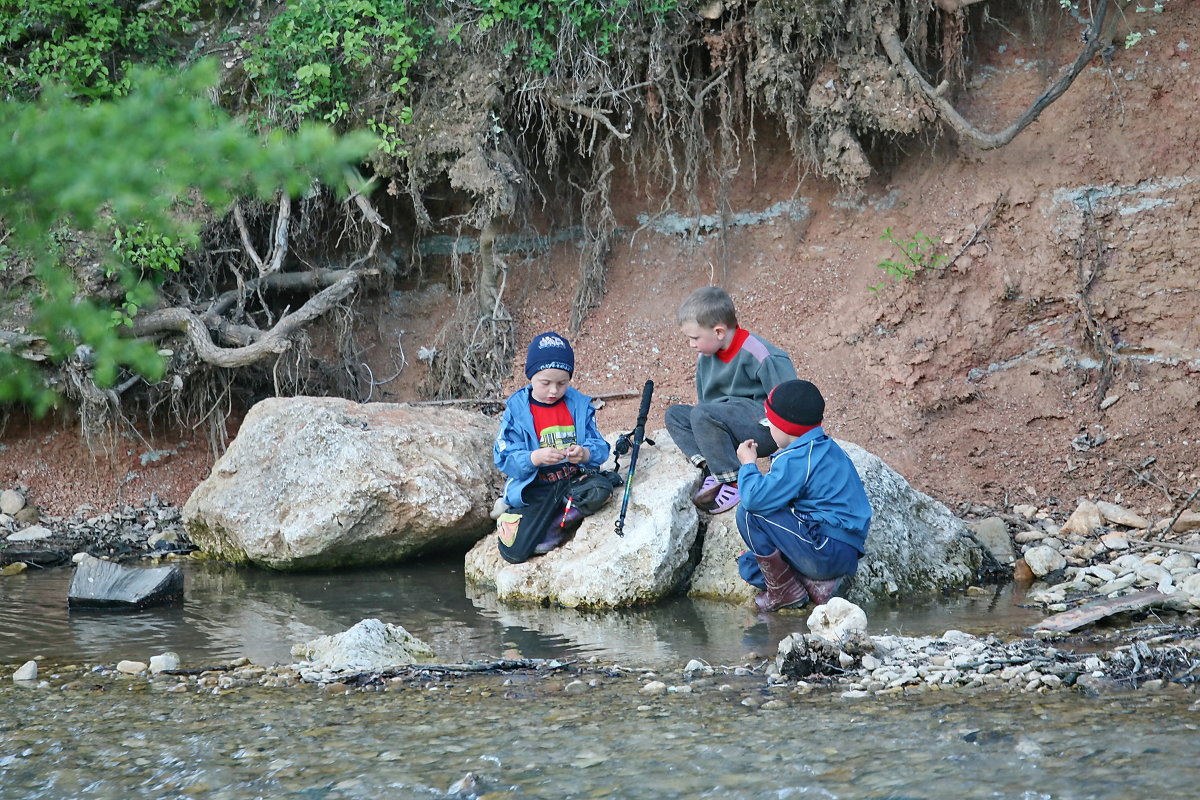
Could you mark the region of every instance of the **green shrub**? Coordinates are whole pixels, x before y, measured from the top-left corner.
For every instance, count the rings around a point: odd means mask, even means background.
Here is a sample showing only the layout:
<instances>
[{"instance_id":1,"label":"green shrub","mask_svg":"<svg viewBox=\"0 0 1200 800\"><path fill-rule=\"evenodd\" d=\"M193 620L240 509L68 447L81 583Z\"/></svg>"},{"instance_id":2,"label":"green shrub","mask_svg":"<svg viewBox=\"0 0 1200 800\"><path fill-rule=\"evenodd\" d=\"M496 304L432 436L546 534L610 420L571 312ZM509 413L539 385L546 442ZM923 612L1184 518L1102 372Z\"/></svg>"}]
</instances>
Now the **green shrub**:
<instances>
[{"instance_id":1,"label":"green shrub","mask_svg":"<svg viewBox=\"0 0 1200 800\"><path fill-rule=\"evenodd\" d=\"M29 99L36 95L40 82L49 81L62 85L70 96L94 100L122 96L130 90L128 71L134 62L162 65L178 54L176 41L199 12L199 0L168 0L141 4L124 0L0 0L0 99Z\"/></svg>"}]
</instances>

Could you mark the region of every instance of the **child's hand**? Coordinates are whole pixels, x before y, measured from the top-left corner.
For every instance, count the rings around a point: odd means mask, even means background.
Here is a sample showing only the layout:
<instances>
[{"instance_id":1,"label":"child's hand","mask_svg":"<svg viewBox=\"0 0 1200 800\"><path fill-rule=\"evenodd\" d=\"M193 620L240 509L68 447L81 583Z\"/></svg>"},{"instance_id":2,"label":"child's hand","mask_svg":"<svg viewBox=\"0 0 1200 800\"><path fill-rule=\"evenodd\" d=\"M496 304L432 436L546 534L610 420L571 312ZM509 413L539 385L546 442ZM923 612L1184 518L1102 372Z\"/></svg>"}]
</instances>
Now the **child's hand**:
<instances>
[{"instance_id":1,"label":"child's hand","mask_svg":"<svg viewBox=\"0 0 1200 800\"><path fill-rule=\"evenodd\" d=\"M590 451L585 447L575 444L571 444L566 451L566 456L568 461L573 464L578 464L585 463L590 457Z\"/></svg>"},{"instance_id":2,"label":"child's hand","mask_svg":"<svg viewBox=\"0 0 1200 800\"><path fill-rule=\"evenodd\" d=\"M530 456L531 462L536 466L546 466L558 464L567 459L569 451L551 447L544 447L531 451Z\"/></svg>"},{"instance_id":3,"label":"child's hand","mask_svg":"<svg viewBox=\"0 0 1200 800\"><path fill-rule=\"evenodd\" d=\"M736 454L739 462L743 464L754 463L758 457L758 449L757 442L753 439L747 439L738 446Z\"/></svg>"}]
</instances>

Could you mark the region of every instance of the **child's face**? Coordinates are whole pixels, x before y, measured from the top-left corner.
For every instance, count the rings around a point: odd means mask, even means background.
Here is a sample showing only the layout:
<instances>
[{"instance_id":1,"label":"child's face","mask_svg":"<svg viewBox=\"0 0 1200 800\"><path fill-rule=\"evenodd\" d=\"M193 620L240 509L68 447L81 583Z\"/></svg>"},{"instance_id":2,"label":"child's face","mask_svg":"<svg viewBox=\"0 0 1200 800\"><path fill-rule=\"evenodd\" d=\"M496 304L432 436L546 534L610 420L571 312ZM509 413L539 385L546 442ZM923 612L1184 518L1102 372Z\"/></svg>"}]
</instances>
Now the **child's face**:
<instances>
[{"instance_id":1,"label":"child's face","mask_svg":"<svg viewBox=\"0 0 1200 800\"><path fill-rule=\"evenodd\" d=\"M774 424L767 420L766 423L769 429L772 438L778 448L783 449L795 441L798 437L784 432Z\"/></svg>"},{"instance_id":2,"label":"child's face","mask_svg":"<svg viewBox=\"0 0 1200 800\"><path fill-rule=\"evenodd\" d=\"M550 404L555 402L562 397L571 379L571 375L564 370L555 368L547 368L534 373L531 379L532 397L539 402Z\"/></svg>"},{"instance_id":3,"label":"child's face","mask_svg":"<svg viewBox=\"0 0 1200 800\"><path fill-rule=\"evenodd\" d=\"M729 331L725 325L719 324L711 328L705 327L693 320L681 324L680 329L687 339L690 347L696 350L703 355L713 355L726 347L729 341Z\"/></svg>"}]
</instances>

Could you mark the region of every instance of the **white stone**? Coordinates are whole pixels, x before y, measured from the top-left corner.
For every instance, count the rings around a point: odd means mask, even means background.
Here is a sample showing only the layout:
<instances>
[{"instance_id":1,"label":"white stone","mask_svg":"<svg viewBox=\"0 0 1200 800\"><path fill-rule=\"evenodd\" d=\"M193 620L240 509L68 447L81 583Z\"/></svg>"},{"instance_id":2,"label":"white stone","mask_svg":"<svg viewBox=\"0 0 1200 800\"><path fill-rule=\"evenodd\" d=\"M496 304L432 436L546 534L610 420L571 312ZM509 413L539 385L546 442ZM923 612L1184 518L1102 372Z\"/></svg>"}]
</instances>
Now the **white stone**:
<instances>
[{"instance_id":1,"label":"white stone","mask_svg":"<svg viewBox=\"0 0 1200 800\"><path fill-rule=\"evenodd\" d=\"M24 495L17 491L11 489L7 489L0 492L0 513L8 515L14 515L25 507L26 501Z\"/></svg>"},{"instance_id":2,"label":"white stone","mask_svg":"<svg viewBox=\"0 0 1200 800\"><path fill-rule=\"evenodd\" d=\"M1148 563L1144 563L1136 571L1138 581L1144 583L1152 583L1160 586L1164 583L1170 584L1172 580L1171 572L1158 564Z\"/></svg>"},{"instance_id":3,"label":"white stone","mask_svg":"<svg viewBox=\"0 0 1200 800\"><path fill-rule=\"evenodd\" d=\"M639 689L640 693L653 695L666 694L668 687L664 682L655 680L648 682Z\"/></svg>"},{"instance_id":4,"label":"white stone","mask_svg":"<svg viewBox=\"0 0 1200 800\"><path fill-rule=\"evenodd\" d=\"M1181 570L1195 568L1196 566L1196 560L1194 556L1186 553L1173 553L1163 560L1162 566L1174 572Z\"/></svg>"},{"instance_id":5,"label":"white stone","mask_svg":"<svg viewBox=\"0 0 1200 800\"><path fill-rule=\"evenodd\" d=\"M1038 509L1037 506L1028 504L1018 504L1013 506L1013 513L1027 520L1033 519L1037 513Z\"/></svg>"},{"instance_id":6,"label":"white stone","mask_svg":"<svg viewBox=\"0 0 1200 800\"><path fill-rule=\"evenodd\" d=\"M146 670L147 666L145 662L129 660L122 660L117 663L116 668L117 671L125 674L138 674Z\"/></svg>"},{"instance_id":7,"label":"white stone","mask_svg":"<svg viewBox=\"0 0 1200 800\"><path fill-rule=\"evenodd\" d=\"M149 661L149 669L152 674L157 674L167 670L174 670L179 668L180 662L179 656L173 652L166 652L151 657Z\"/></svg>"},{"instance_id":8,"label":"white stone","mask_svg":"<svg viewBox=\"0 0 1200 800\"><path fill-rule=\"evenodd\" d=\"M1067 565L1065 557L1055 549L1044 545L1031 548L1024 555L1025 561L1035 576L1042 577Z\"/></svg>"},{"instance_id":9,"label":"white stone","mask_svg":"<svg viewBox=\"0 0 1200 800\"><path fill-rule=\"evenodd\" d=\"M11 534L7 537L7 541L14 542L25 542L41 540L52 536L52 531L40 525L32 525L18 532Z\"/></svg>"},{"instance_id":10,"label":"white stone","mask_svg":"<svg viewBox=\"0 0 1200 800\"><path fill-rule=\"evenodd\" d=\"M866 632L868 623L866 615L862 608L841 597L833 597L826 604L817 606L808 617L807 624L811 632L833 642L839 641L852 632Z\"/></svg>"},{"instance_id":11,"label":"white stone","mask_svg":"<svg viewBox=\"0 0 1200 800\"><path fill-rule=\"evenodd\" d=\"M1144 529L1149 527L1149 521L1137 514L1119 505L1103 501L1097 501L1095 504L1104 520L1112 524L1120 525L1131 528Z\"/></svg>"},{"instance_id":12,"label":"white stone","mask_svg":"<svg viewBox=\"0 0 1200 800\"><path fill-rule=\"evenodd\" d=\"M13 681L31 681L36 680L38 672L38 666L36 661L31 660L26 662L13 673L12 678Z\"/></svg>"},{"instance_id":13,"label":"white stone","mask_svg":"<svg viewBox=\"0 0 1200 800\"><path fill-rule=\"evenodd\" d=\"M1090 534L1092 530L1103 525L1103 517L1096 503L1083 499L1079 504L1076 509L1060 529L1064 533L1074 533L1082 535Z\"/></svg>"},{"instance_id":14,"label":"white stone","mask_svg":"<svg viewBox=\"0 0 1200 800\"><path fill-rule=\"evenodd\" d=\"M1109 550L1124 550L1129 548L1129 541L1127 537L1119 533L1112 532L1103 535L1100 539L1101 543Z\"/></svg>"},{"instance_id":15,"label":"white stone","mask_svg":"<svg viewBox=\"0 0 1200 800\"><path fill-rule=\"evenodd\" d=\"M293 646L292 654L306 660L313 669L334 670L358 669L367 670L430 661L434 655L429 646L412 635L403 627L375 619L364 619L344 632L318 638L306 643Z\"/></svg>"}]
</instances>

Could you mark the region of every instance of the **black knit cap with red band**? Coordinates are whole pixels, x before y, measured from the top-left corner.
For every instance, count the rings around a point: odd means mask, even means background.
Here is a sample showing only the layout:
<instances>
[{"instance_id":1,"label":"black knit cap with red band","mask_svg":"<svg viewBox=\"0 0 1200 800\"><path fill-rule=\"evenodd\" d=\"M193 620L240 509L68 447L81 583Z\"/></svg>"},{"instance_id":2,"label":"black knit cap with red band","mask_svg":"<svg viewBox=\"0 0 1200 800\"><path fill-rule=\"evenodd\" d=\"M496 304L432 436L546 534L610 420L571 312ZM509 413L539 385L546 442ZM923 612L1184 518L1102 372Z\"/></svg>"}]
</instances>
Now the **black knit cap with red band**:
<instances>
[{"instance_id":1,"label":"black knit cap with red band","mask_svg":"<svg viewBox=\"0 0 1200 800\"><path fill-rule=\"evenodd\" d=\"M764 404L767 419L786 434L799 436L822 423L825 405L823 398L815 385L809 381L797 379L781 383L771 390Z\"/></svg>"}]
</instances>

